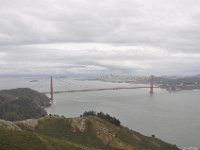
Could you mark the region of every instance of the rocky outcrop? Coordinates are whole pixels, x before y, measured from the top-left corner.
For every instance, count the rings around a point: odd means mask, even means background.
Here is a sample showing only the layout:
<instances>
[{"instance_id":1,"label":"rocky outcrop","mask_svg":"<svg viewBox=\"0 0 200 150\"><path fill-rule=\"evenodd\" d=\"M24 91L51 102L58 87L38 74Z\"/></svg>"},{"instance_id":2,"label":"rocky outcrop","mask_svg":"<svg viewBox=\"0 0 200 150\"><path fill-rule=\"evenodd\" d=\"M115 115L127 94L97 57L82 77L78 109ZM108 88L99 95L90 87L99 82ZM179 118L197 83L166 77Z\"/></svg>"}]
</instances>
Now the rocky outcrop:
<instances>
[{"instance_id":1,"label":"rocky outcrop","mask_svg":"<svg viewBox=\"0 0 200 150\"><path fill-rule=\"evenodd\" d=\"M17 130L21 130L16 124L10 121L0 120L0 127L3 128L12 129Z\"/></svg>"},{"instance_id":2,"label":"rocky outcrop","mask_svg":"<svg viewBox=\"0 0 200 150\"><path fill-rule=\"evenodd\" d=\"M82 133L84 133L87 127L87 120L83 118L73 118L71 121L71 125L74 130L75 133L77 130Z\"/></svg>"}]
</instances>

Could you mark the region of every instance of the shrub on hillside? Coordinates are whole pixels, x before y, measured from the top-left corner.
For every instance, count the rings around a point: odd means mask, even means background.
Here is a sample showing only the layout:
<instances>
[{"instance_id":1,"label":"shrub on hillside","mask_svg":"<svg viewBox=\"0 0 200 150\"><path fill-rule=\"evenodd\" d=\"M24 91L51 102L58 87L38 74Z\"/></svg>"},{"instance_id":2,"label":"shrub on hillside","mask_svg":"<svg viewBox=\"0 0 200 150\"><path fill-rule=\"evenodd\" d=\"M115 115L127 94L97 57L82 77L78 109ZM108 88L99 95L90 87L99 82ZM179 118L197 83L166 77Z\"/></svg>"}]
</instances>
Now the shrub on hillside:
<instances>
[{"instance_id":1,"label":"shrub on hillside","mask_svg":"<svg viewBox=\"0 0 200 150\"><path fill-rule=\"evenodd\" d=\"M97 113L94 111L85 111L82 116L96 116L107 121L109 121L109 122L118 126L120 126L121 122L120 123L119 119L117 119L114 117L112 117L108 114L104 114L103 112L99 112Z\"/></svg>"}]
</instances>

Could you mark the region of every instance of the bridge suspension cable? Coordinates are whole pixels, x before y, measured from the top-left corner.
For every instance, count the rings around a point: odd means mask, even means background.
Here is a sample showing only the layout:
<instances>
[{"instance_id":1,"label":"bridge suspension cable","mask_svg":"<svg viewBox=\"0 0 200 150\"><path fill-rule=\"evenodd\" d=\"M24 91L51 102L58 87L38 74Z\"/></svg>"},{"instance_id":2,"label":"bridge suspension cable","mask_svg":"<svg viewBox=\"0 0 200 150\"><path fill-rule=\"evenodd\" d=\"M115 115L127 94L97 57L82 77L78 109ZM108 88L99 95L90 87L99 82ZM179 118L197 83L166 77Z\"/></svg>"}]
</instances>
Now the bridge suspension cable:
<instances>
[{"instance_id":1,"label":"bridge suspension cable","mask_svg":"<svg viewBox=\"0 0 200 150\"><path fill-rule=\"evenodd\" d=\"M71 83L73 82L68 82L64 80L60 79L57 79L62 83L64 83L69 85L73 85L77 87L84 88L89 88L87 87L79 84Z\"/></svg>"},{"instance_id":2,"label":"bridge suspension cable","mask_svg":"<svg viewBox=\"0 0 200 150\"><path fill-rule=\"evenodd\" d=\"M45 78L47 79L44 79L37 83L31 86L30 87L30 88L34 88L37 87L46 81L50 79L49 78Z\"/></svg>"},{"instance_id":3,"label":"bridge suspension cable","mask_svg":"<svg viewBox=\"0 0 200 150\"><path fill-rule=\"evenodd\" d=\"M45 92L43 93L50 94L50 100L53 100L54 96L54 93L66 93L81 92L98 91L112 90L129 89L149 88L150 88L150 94L153 94L153 89L157 87L154 87L154 77L152 74L149 79L149 85L151 86L133 86L131 84L127 86L118 87L120 86L106 87L89 87L67 81L64 80L59 78L53 78L51 75L50 81L49 83L49 78L46 78L42 80L38 83L31 86L30 88L35 88L39 86L43 83L48 80L48 86L44 86L46 87L49 87L50 84L50 88L48 88L48 92ZM71 85L73 86L81 88L79 89L74 89L71 87L67 88L61 85ZM61 86L56 88L55 86L58 85L58 84ZM54 91L54 89L57 89L57 88L59 89ZM60 89L65 88L62 90ZM55 81L52 80L55 79ZM41 89L44 90L44 88ZM60 82L55 82L58 81ZM54 85L52 84L55 83Z\"/></svg>"}]
</instances>

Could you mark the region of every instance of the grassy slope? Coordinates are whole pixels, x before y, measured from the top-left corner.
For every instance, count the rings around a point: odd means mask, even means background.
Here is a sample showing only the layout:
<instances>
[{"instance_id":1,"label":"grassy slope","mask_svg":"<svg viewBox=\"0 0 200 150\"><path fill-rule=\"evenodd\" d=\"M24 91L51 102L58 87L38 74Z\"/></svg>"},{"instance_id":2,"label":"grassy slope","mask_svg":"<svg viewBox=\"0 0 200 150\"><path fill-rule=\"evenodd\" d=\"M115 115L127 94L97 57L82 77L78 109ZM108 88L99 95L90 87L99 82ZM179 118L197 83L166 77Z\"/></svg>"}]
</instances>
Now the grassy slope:
<instances>
[{"instance_id":1,"label":"grassy slope","mask_svg":"<svg viewBox=\"0 0 200 150\"><path fill-rule=\"evenodd\" d=\"M22 149L31 150L45 150L60 150L64 149L75 150L79 150L83 149L88 150L102 149L107 150L161 150L179 150L176 147L161 141L155 138L147 137L121 126L118 127L110 123L98 118L94 117L87 117L67 119L63 117L47 117L49 116L39 119L38 123L30 127L30 123L26 125L26 124L19 122L15 123L21 127L22 131L12 130L0 128L0 149L6 150L10 149L15 150L16 149L24 150Z\"/></svg>"},{"instance_id":2,"label":"grassy slope","mask_svg":"<svg viewBox=\"0 0 200 150\"><path fill-rule=\"evenodd\" d=\"M13 130L2 128L0 128L0 150L67 150L94 150L96 149L92 149L85 147L85 146L73 143L66 140L59 140L55 138L50 138L52 137L45 136L28 131L23 131Z\"/></svg>"}]
</instances>

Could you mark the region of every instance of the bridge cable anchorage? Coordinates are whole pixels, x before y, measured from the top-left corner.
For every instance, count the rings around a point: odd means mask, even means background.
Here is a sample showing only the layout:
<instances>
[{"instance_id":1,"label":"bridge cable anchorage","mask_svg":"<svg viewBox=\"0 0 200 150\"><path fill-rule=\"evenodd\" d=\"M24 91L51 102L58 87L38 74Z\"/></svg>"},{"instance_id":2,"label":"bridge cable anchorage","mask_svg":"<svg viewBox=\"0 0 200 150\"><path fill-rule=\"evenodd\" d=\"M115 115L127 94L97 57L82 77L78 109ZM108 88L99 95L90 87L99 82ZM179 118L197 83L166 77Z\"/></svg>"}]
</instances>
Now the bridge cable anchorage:
<instances>
[{"instance_id":1,"label":"bridge cable anchorage","mask_svg":"<svg viewBox=\"0 0 200 150\"><path fill-rule=\"evenodd\" d=\"M155 76L151 75L149 80L150 84L150 94L153 94L154 84L154 77Z\"/></svg>"}]
</instances>

